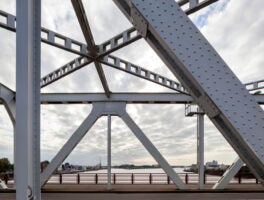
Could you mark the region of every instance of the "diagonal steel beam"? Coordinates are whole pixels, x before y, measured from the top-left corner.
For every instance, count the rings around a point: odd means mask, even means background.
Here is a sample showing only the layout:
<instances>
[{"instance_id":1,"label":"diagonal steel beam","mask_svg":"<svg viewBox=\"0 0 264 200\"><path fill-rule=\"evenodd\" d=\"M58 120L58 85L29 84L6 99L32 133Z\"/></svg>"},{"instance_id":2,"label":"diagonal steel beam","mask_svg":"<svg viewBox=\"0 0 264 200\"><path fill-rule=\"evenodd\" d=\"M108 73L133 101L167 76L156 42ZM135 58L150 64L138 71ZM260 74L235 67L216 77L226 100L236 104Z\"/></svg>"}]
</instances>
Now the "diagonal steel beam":
<instances>
[{"instance_id":1,"label":"diagonal steel beam","mask_svg":"<svg viewBox=\"0 0 264 200\"><path fill-rule=\"evenodd\" d=\"M87 56L87 45L70 38L50 30L42 27L41 30L41 41L45 43L56 47L79 55ZM16 16L13 15L4 11L0 10L0 15L4 18L0 23L0 27L4 28L11 31L16 32Z\"/></svg>"},{"instance_id":2,"label":"diagonal steel beam","mask_svg":"<svg viewBox=\"0 0 264 200\"><path fill-rule=\"evenodd\" d=\"M93 106L93 108L91 112L88 116L82 123L79 127L73 134L70 138L60 150L52 160L45 170L43 172L41 175L41 186L43 186L48 180L52 174L56 169L65 159L72 151L90 129L100 116L101 112L101 108L97 106Z\"/></svg>"},{"instance_id":3,"label":"diagonal steel beam","mask_svg":"<svg viewBox=\"0 0 264 200\"><path fill-rule=\"evenodd\" d=\"M66 64L52 72L46 75L41 78L41 87L44 87L66 76L83 67L88 64L89 64L95 60L90 54L90 51L84 51L84 50L80 52L75 49L67 48L70 52L79 54L81 56L77 58L77 60L83 60L86 56L88 60L89 61L84 64L76 63L76 58L75 59ZM125 46L141 38L141 36L134 27L126 30L112 38L104 42L98 46L99 50L99 55L97 56L97 60L104 56ZM43 28L43 31L46 31L46 35L50 35L50 37L48 37L44 35L42 39L42 41L54 46L64 49L65 47L61 46L61 43L58 47L58 43L54 43L56 37L64 38L63 37L63 36L49 30L47 30ZM73 40L67 37L65 41L70 41L67 43L71 44ZM87 46L83 44L78 46L82 46L84 47L80 49L86 49L87 47ZM7 14L6 16L10 18L12 17ZM75 64L77 65L75 66L71 66ZM69 68L74 70L68 70ZM1 16L1 12L0 10L0 14ZM1 23L0 21L0 25L1 27Z\"/></svg>"},{"instance_id":4,"label":"diagonal steel beam","mask_svg":"<svg viewBox=\"0 0 264 200\"><path fill-rule=\"evenodd\" d=\"M70 38L55 32L51 30L45 28L41 28L41 40L42 42L50 45L67 51L72 53L87 57L92 58L92 57L88 55L87 46L87 45L83 43Z\"/></svg>"},{"instance_id":5,"label":"diagonal steel beam","mask_svg":"<svg viewBox=\"0 0 264 200\"><path fill-rule=\"evenodd\" d=\"M135 41L142 38L142 37L138 31L133 27L126 30L112 38L104 42L98 46L99 50L99 53L97 57L98 61L100 58L102 62L102 57L107 55L125 46L126 46ZM174 81L171 81L167 78L161 76L157 74L153 76L158 78L153 80L155 81L149 80L153 82L159 83L158 79L159 77L164 81L168 80L168 84L169 84L168 88L172 89L181 90L185 90L180 84ZM216 1L217 0L206 0L202 2L189 8L189 9L185 11L187 15L188 14L195 12L204 7L207 6ZM87 40L88 38L92 36L91 31L87 31L86 29L82 31L86 33ZM51 82L48 81L46 85L47 85L58 80L64 76L59 76ZM51 74L45 75L46 79L50 79L50 76L54 76L54 72L49 73ZM95 45L93 39L92 42L88 40L89 41L88 48ZM181 5L185 5L188 1L189 0L185 1L177 2ZM85 25L87 20L88 23L86 16L85 19L80 18L82 19L81 23ZM116 67L117 66L110 65L107 63L103 63L105 64L112 67ZM75 71L76 70L72 71L69 71L65 76L71 73ZM124 71L131 74L136 75L136 74L132 72ZM90 51L88 51L88 55L92 55ZM88 25L88 29L90 29L89 24ZM165 83L165 85L163 84L166 88L167 87ZM77 71L80 68L76 68ZM69 63L74 62L73 60ZM81 9L85 12L83 8ZM104 58L103 58L104 61L106 59ZM155 74L153 73L151 72L151 74ZM52 42L51 45L53 45Z\"/></svg>"},{"instance_id":6,"label":"diagonal steel beam","mask_svg":"<svg viewBox=\"0 0 264 200\"><path fill-rule=\"evenodd\" d=\"M48 74L41 78L40 83L41 88L42 88L62 78L67 75L72 73L77 70L78 70L87 65L94 61L93 60L82 56L81 56L66 64L52 72Z\"/></svg>"},{"instance_id":7,"label":"diagonal steel beam","mask_svg":"<svg viewBox=\"0 0 264 200\"><path fill-rule=\"evenodd\" d=\"M79 55L88 57L89 59L94 58L90 55L91 53L87 49L87 45L83 43L77 41L73 39L60 34L48 29L41 27L41 40L42 42L53 46ZM97 50L99 50L99 57L104 56L125 46L141 38L142 38L135 28L132 27L124 31L112 38L106 41L99 45ZM4 19L0 23L0 27L1 27L10 31L16 32L16 16L6 12L0 10L0 14Z\"/></svg>"},{"instance_id":8,"label":"diagonal steel beam","mask_svg":"<svg viewBox=\"0 0 264 200\"><path fill-rule=\"evenodd\" d=\"M264 158L261 149L263 147L261 142L264 138L263 132L264 112L235 75L195 26L180 8L174 0L160 1L128 0L114 0L127 17L136 24L136 28L146 32L145 39L153 48L190 93L197 103L204 111L242 159L259 179L264 180Z\"/></svg>"},{"instance_id":9,"label":"diagonal steel beam","mask_svg":"<svg viewBox=\"0 0 264 200\"><path fill-rule=\"evenodd\" d=\"M181 93L188 94L188 93L181 84L175 81L170 79L151 71L144 68L136 65L132 63L111 55L103 57L100 61L100 62L106 65L125 72L146 80L147 80L165 87ZM42 88L52 83L73 72L79 69L92 62L94 60L90 60L85 57L78 57L78 58L68 63L54 71L42 77L40 83Z\"/></svg>"},{"instance_id":10,"label":"diagonal steel beam","mask_svg":"<svg viewBox=\"0 0 264 200\"><path fill-rule=\"evenodd\" d=\"M117 50L134 42L142 38L142 37L137 30L133 27L126 30L110 39L104 42L98 46L99 48L99 57L102 57L111 53Z\"/></svg>"},{"instance_id":11,"label":"diagonal steel beam","mask_svg":"<svg viewBox=\"0 0 264 200\"><path fill-rule=\"evenodd\" d=\"M118 113L121 118L126 124L146 149L152 156L157 162L161 167L167 174L176 186L180 189L186 189L186 186L181 179L175 172L173 169L162 155L158 150L146 136L143 132L133 120L125 110L121 110L120 108L119 113Z\"/></svg>"},{"instance_id":12,"label":"diagonal steel beam","mask_svg":"<svg viewBox=\"0 0 264 200\"><path fill-rule=\"evenodd\" d=\"M41 41L45 43L64 50L83 56L87 57L89 59L93 59L91 52L87 51L87 45L65 36L50 30L42 27L41 30ZM112 38L104 42L98 46L99 52L97 59L102 58L102 57L111 53L139 39L142 37L136 29L133 27L126 30ZM45 87L45 86L50 84L79 69L86 65L81 65L73 70L68 71L64 70L66 65L70 63L75 63L75 59L66 64L62 67L42 77L41 82L41 87ZM0 10L0 16L6 18L0 22L0 27L4 28L11 31L16 32L16 16L6 12ZM183 0L178 2L180 6L184 5L184 4L188 3L188 0ZM206 0L209 1L213 4L213 0ZM205 1L201 3L205 5ZM76 59L80 59L84 58L80 57ZM188 14L187 10L185 14Z\"/></svg>"},{"instance_id":13,"label":"diagonal steel beam","mask_svg":"<svg viewBox=\"0 0 264 200\"><path fill-rule=\"evenodd\" d=\"M90 51L87 51L87 45L65 36L50 30L42 27L41 30L41 41L45 43L82 56L86 56L89 59L93 59ZM112 38L104 42L98 46L99 50L99 55L96 57L100 58L129 44L141 38L143 38L136 29L133 27L126 30ZM85 64L68 71L65 67L70 64L75 63L76 59L66 64L62 67L44 76L41 80L41 87L44 87L56 81L73 72L90 63L89 61ZM0 10L0 15L6 19L0 22L0 27L4 28L11 31L16 31L16 17L9 13ZM181 5L188 3L188 0L186 1L177 2ZM95 43L89 43L91 47ZM83 59L83 57L80 57L76 60ZM87 35L90 35L91 32L87 32Z\"/></svg>"},{"instance_id":14,"label":"diagonal steel beam","mask_svg":"<svg viewBox=\"0 0 264 200\"><path fill-rule=\"evenodd\" d=\"M14 91L13 91L4 85L0 83L0 99L1 103L5 106L7 112L11 120L14 127L15 127L16 110L16 106L15 97L16 96Z\"/></svg>"},{"instance_id":15,"label":"diagonal steel beam","mask_svg":"<svg viewBox=\"0 0 264 200\"><path fill-rule=\"evenodd\" d=\"M106 56L101 59L101 63L102 63L114 68L144 79L160 85L181 93L188 94L188 93L183 87L181 84L175 81L170 79L151 71L119 58L111 55L107 56Z\"/></svg>"},{"instance_id":16,"label":"diagonal steel beam","mask_svg":"<svg viewBox=\"0 0 264 200\"><path fill-rule=\"evenodd\" d=\"M73 0L71 1L76 14L79 22L86 41L88 46L89 47L87 47L90 52L91 55L94 56L97 54L97 48L95 44L91 30L85 13L85 9L84 8L81 0ZM110 91L107 82L102 66L99 62L95 60L94 62L99 76L103 87L107 97L111 96L110 95Z\"/></svg>"},{"instance_id":17,"label":"diagonal steel beam","mask_svg":"<svg viewBox=\"0 0 264 200\"><path fill-rule=\"evenodd\" d=\"M229 184L231 180L239 171L242 167L244 163L238 156L230 167L229 165L229 167L218 181L213 187L213 189L219 190L220 189L225 189L225 187Z\"/></svg>"}]
</instances>

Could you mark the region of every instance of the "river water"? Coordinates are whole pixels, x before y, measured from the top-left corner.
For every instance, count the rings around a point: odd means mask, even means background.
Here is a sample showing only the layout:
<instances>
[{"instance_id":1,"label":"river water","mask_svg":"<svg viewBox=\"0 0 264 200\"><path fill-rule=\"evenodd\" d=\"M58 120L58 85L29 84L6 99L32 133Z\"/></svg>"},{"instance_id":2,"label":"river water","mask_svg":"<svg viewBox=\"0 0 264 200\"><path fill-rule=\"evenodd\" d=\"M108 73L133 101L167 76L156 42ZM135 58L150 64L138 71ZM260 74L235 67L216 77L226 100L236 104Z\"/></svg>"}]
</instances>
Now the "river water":
<instances>
[{"instance_id":1,"label":"river water","mask_svg":"<svg viewBox=\"0 0 264 200\"><path fill-rule=\"evenodd\" d=\"M111 171L111 180L112 184L173 184L166 174L161 168L141 169L128 169L113 168ZM58 175L54 175L49 179L48 183L53 184L57 184L61 182L63 184L107 184L107 169L103 169L101 170L88 171L84 172L71 174L66 174ZM184 183L198 183L198 175L193 173L184 172L184 168L174 168L175 171ZM221 178L218 176L206 175L205 179L207 184L214 184ZM241 183L256 183L256 179L243 179ZM238 181L235 177L231 181L231 183L238 183Z\"/></svg>"},{"instance_id":2,"label":"river water","mask_svg":"<svg viewBox=\"0 0 264 200\"><path fill-rule=\"evenodd\" d=\"M126 169L116 168L112 168L111 171L111 173L165 173L163 169L161 168L152 168L136 169ZM107 169L100 169L102 170L88 171L84 173L107 173ZM184 172L184 168L173 168L176 173L185 173L187 172Z\"/></svg>"}]
</instances>

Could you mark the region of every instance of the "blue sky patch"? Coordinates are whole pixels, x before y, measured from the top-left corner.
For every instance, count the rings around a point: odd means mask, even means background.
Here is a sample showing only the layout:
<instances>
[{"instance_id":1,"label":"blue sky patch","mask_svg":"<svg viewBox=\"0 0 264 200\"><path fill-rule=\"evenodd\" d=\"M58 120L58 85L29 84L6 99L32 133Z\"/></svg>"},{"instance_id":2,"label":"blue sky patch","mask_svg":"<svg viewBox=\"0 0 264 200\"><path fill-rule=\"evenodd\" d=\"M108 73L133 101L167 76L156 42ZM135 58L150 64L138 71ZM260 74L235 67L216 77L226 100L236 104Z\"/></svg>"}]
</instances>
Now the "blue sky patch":
<instances>
[{"instance_id":1,"label":"blue sky patch","mask_svg":"<svg viewBox=\"0 0 264 200\"><path fill-rule=\"evenodd\" d=\"M195 19L194 23L200 28L201 28L206 24L209 17L211 15L215 13L217 13L221 12L226 9L227 6L230 1L231 0L225 0L221 1L214 3L208 7L208 9L206 13L199 15L197 19Z\"/></svg>"}]
</instances>

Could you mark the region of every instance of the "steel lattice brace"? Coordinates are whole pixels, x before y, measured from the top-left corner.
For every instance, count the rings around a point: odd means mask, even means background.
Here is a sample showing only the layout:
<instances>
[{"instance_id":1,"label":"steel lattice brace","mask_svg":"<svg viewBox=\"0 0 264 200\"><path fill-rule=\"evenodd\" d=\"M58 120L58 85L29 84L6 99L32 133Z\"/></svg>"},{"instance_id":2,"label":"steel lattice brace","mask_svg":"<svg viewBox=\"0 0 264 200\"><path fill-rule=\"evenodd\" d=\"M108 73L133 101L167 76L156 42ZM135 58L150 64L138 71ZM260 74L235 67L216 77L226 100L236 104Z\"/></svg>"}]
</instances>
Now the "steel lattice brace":
<instances>
[{"instance_id":1,"label":"steel lattice brace","mask_svg":"<svg viewBox=\"0 0 264 200\"><path fill-rule=\"evenodd\" d=\"M115 0L116 3L141 34L144 36L147 41L189 92L198 104L205 112L211 120L239 155L251 169L258 178L264 179L264 137L263 133L264 115L263 111L234 74L218 54L203 36L197 28L180 8L179 5L172 0L163 1L157 0L152 1L136 0Z\"/></svg>"}]
</instances>

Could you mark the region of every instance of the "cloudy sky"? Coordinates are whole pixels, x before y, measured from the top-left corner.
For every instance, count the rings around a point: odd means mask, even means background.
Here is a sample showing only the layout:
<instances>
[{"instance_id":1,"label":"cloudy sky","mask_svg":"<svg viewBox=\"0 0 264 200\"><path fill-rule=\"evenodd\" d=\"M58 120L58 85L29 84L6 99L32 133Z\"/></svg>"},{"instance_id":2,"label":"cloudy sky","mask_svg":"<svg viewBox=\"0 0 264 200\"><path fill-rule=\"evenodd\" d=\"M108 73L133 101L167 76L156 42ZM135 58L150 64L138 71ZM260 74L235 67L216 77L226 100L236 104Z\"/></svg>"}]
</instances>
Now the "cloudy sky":
<instances>
[{"instance_id":1,"label":"cloudy sky","mask_svg":"<svg viewBox=\"0 0 264 200\"><path fill-rule=\"evenodd\" d=\"M216 49L243 83L263 79L264 73L261 69L264 65L264 44L263 40L264 24L263 0L238 0L218 0L220 1L190 16L193 21ZM169 162L174 165L188 165L196 162L196 117L184 117L184 105L137 105L127 105L128 112L144 132ZM52 158L90 112L92 105L41 105L41 160L51 160ZM100 44L105 41L132 26L111 0L83 0L96 44ZM125 125L117 116L112 118L112 165L127 163L136 164L156 164L154 160ZM42 26L85 43L85 41L71 4L71 0L42 0ZM101 117L65 161L76 164L92 165L96 164L101 160L104 165L106 161L106 149L107 119ZM41 92L104 92L93 64L92 64L44 88ZM173 79L175 78L145 41L142 39L112 54L115 55L148 69ZM110 88L112 92L174 92L170 90L109 67L103 66ZM1 69L0 82L15 91L15 34L0 27L0 65ZM206 117L205 122L205 161L217 160L221 163L229 164L236 158L236 154ZM45 75L78 56L42 43L41 74ZM0 157L7 157L13 162L13 127L3 106L0 106ZM15 15L15 0L0 0L0 9Z\"/></svg>"}]
</instances>

